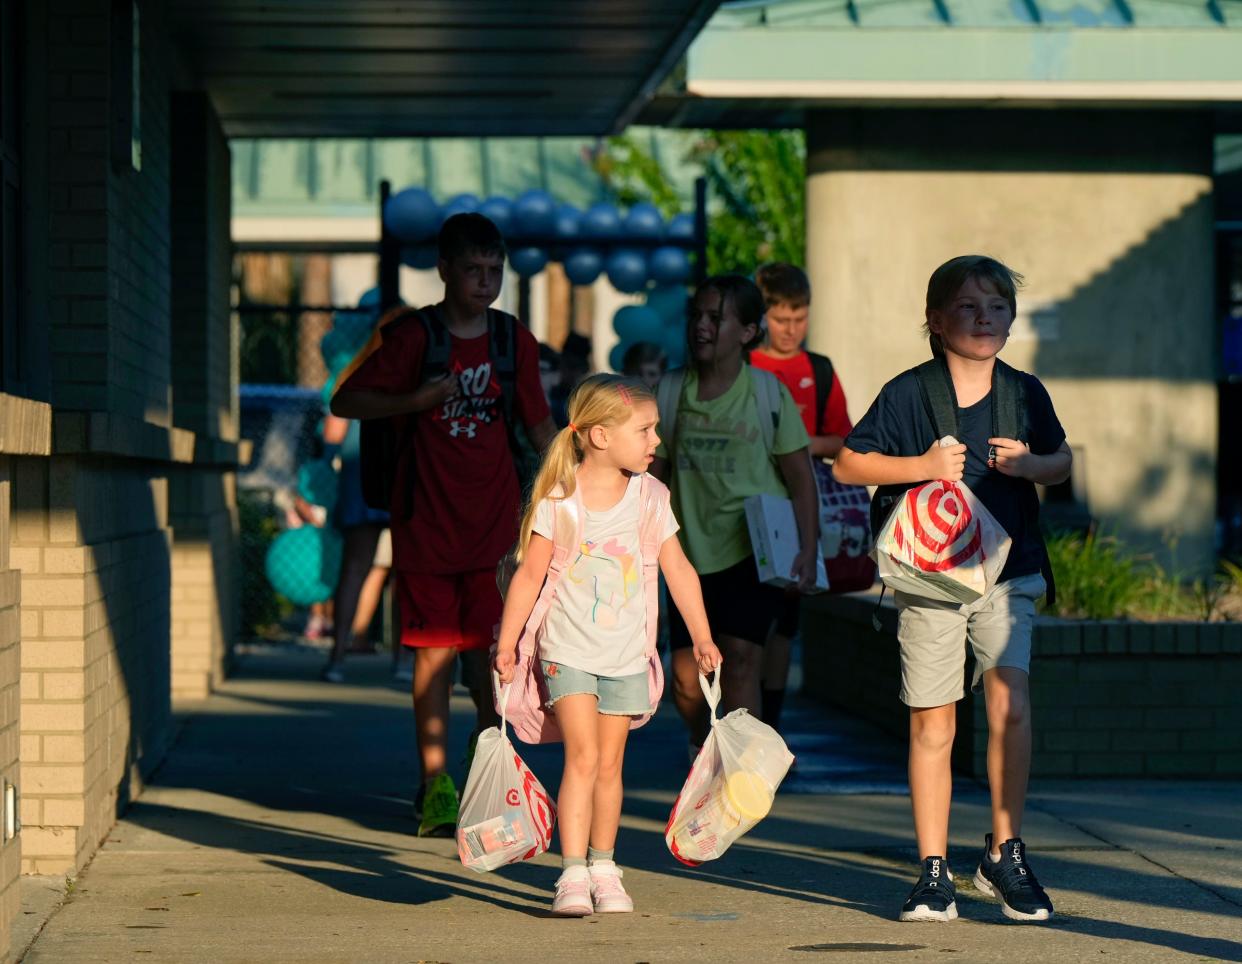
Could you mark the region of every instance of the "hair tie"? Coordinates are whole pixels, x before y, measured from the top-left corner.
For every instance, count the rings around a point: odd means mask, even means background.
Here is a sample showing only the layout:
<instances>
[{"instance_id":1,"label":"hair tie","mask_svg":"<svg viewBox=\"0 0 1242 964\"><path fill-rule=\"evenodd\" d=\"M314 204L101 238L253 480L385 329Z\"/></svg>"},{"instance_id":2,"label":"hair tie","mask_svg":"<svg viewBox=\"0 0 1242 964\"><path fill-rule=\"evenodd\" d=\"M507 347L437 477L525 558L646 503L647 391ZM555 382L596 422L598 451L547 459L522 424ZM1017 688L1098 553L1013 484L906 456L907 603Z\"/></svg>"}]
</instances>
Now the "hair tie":
<instances>
[{"instance_id":1,"label":"hair tie","mask_svg":"<svg viewBox=\"0 0 1242 964\"><path fill-rule=\"evenodd\" d=\"M571 433L577 433L578 429L577 425L573 422L569 422L568 426L567 426Z\"/></svg>"}]
</instances>

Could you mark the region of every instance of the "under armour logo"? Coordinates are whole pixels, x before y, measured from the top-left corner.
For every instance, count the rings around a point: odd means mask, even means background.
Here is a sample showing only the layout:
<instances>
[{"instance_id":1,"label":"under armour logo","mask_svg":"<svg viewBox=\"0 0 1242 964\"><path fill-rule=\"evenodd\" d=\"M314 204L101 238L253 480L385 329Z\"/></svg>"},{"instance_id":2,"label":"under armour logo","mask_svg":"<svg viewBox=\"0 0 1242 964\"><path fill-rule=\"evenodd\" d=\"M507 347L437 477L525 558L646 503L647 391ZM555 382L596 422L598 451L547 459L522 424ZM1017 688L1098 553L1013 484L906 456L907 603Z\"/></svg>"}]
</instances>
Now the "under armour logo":
<instances>
[{"instance_id":1,"label":"under armour logo","mask_svg":"<svg viewBox=\"0 0 1242 964\"><path fill-rule=\"evenodd\" d=\"M450 427L450 435L455 438L464 435L468 438L474 438L478 427L476 422L472 421L463 422L459 420L452 420Z\"/></svg>"}]
</instances>

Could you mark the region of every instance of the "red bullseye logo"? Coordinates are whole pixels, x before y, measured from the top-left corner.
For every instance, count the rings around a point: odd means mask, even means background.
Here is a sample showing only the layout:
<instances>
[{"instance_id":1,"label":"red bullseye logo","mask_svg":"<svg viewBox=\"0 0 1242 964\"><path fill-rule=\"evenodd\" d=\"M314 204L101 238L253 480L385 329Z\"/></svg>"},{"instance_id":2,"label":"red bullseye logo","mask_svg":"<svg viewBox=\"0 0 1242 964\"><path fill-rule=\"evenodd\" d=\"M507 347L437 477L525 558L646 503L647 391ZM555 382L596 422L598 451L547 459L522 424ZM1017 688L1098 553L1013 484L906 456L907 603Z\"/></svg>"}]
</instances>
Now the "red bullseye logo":
<instances>
[{"instance_id":1,"label":"red bullseye logo","mask_svg":"<svg viewBox=\"0 0 1242 964\"><path fill-rule=\"evenodd\" d=\"M511 807L517 807L520 803L520 796L519 791L515 788L509 789L506 795L506 802Z\"/></svg>"},{"instance_id":2,"label":"red bullseye logo","mask_svg":"<svg viewBox=\"0 0 1242 964\"><path fill-rule=\"evenodd\" d=\"M981 564L985 558L979 525L957 484L949 482L932 482L909 491L905 497L902 513L895 522L893 535L905 561L926 572L941 572L961 566Z\"/></svg>"}]
</instances>

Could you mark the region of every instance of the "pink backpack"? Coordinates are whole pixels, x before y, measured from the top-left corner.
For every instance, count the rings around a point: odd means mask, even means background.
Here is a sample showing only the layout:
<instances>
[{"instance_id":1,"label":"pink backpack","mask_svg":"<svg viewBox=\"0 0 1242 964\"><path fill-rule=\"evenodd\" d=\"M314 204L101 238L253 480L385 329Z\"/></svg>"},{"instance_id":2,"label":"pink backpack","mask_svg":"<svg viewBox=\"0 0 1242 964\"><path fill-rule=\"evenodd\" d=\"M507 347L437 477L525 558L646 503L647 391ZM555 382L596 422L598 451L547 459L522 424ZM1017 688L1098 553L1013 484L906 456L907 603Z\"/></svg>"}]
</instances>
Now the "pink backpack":
<instances>
[{"instance_id":1,"label":"pink backpack","mask_svg":"<svg viewBox=\"0 0 1242 964\"><path fill-rule=\"evenodd\" d=\"M553 553L543 586L518 641L515 671L508 698L507 719L519 741L532 744L562 741L562 737L554 716L546 707L548 694L539 660L538 641L545 618L555 596L556 587L565 570L572 562L582 541L584 514L579 488L572 496L555 503ZM631 729L644 725L658 708L664 685L662 664L656 649L659 602L658 579L661 538L670 506L669 489L647 473L640 479L640 548L646 605L649 712L631 721Z\"/></svg>"}]
</instances>

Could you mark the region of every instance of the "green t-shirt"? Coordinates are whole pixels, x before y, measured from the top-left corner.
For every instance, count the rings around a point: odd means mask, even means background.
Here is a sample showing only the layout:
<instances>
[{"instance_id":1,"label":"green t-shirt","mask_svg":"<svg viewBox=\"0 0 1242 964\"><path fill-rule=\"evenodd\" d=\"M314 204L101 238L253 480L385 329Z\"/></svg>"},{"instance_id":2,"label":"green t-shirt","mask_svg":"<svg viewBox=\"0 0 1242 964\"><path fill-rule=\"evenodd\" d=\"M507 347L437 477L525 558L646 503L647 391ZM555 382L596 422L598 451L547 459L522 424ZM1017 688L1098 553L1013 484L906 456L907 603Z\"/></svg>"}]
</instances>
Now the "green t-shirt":
<instances>
[{"instance_id":1,"label":"green t-shirt","mask_svg":"<svg viewBox=\"0 0 1242 964\"><path fill-rule=\"evenodd\" d=\"M679 535L686 554L698 572L705 574L725 570L753 554L745 517L744 500L747 496L765 493L789 497L774 457L806 448L810 443L799 412L786 386L780 385L781 407L771 458L766 455L758 418L771 418L770 413L759 413L750 368L744 365L738 378L722 396L707 402L697 400L698 376L692 369L686 372L675 430L676 459L671 462L671 501L681 528ZM662 440L656 456L669 459L667 440Z\"/></svg>"}]
</instances>

